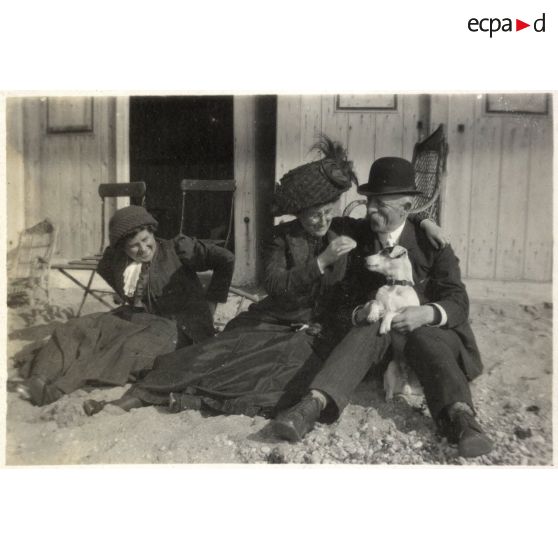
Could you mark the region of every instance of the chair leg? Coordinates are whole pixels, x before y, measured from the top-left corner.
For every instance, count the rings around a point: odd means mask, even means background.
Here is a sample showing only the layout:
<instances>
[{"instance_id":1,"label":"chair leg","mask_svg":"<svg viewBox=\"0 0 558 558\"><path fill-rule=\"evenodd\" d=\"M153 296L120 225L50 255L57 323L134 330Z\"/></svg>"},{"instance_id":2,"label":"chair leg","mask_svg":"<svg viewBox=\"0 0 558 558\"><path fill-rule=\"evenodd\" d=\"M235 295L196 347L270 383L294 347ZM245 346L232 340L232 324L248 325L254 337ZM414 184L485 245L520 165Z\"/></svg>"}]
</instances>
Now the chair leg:
<instances>
[{"instance_id":1,"label":"chair leg","mask_svg":"<svg viewBox=\"0 0 558 558\"><path fill-rule=\"evenodd\" d=\"M81 316L80 315L85 302L88 294L89 294L91 285L94 277L95 271L92 271L85 290L82 300L77 313L77 317Z\"/></svg>"}]
</instances>

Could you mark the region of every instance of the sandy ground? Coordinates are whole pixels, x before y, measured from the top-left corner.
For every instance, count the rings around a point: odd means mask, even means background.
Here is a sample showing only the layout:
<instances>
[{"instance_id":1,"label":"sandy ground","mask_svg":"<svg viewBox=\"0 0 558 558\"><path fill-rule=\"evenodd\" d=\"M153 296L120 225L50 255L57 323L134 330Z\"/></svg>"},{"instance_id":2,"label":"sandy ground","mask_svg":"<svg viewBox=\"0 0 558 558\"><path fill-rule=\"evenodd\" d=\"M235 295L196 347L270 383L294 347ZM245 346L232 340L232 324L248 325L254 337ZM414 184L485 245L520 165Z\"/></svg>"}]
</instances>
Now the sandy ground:
<instances>
[{"instance_id":1,"label":"sandy ground","mask_svg":"<svg viewBox=\"0 0 558 558\"><path fill-rule=\"evenodd\" d=\"M13 392L8 392L6 463L10 465L132 463L271 463L456 464L545 465L552 464L552 307L550 303L527 304L511 301L472 300L471 319L485 365L485 373L471 385L480 420L494 441L495 449L491 454L467 461L457 456L456 449L435 435L430 417L420 397L410 404L402 402L385 403L379 379L371 377L361 385L341 418L332 425L320 425L299 444L289 444L273 437L267 419L242 416L204 416L197 411L169 414L163 408L147 407L126 413L113 407L89 419L82 410L83 400L90 398L104 399L119 396L126 388L80 390L44 408L34 407ZM66 320L77 307L79 292L73 289L57 290L51 289L51 305L34 312L25 306L9 310L8 377L14 380L21 356L50 334L54 323ZM218 319L222 322L233 316L242 300L234 297L219 308ZM94 300L86 304L84 313L103 310Z\"/></svg>"}]
</instances>

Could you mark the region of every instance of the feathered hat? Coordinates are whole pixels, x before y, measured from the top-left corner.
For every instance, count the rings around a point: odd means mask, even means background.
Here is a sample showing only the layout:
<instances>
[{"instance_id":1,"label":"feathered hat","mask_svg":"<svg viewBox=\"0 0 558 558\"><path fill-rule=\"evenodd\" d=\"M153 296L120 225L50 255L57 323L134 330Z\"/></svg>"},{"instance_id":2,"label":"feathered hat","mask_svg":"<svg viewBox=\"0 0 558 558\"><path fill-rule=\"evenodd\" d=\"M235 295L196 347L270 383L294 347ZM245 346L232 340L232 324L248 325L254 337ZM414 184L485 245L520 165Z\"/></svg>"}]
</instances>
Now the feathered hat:
<instances>
[{"instance_id":1,"label":"feathered hat","mask_svg":"<svg viewBox=\"0 0 558 558\"><path fill-rule=\"evenodd\" d=\"M358 184L356 176L353 171L353 163L347 159L346 151L340 143L333 141L326 136L321 136L320 140L311 148L321 151L325 158L299 166L285 174L275 188L272 210L275 215L295 215L312 206L321 205L335 201L346 191L350 188L352 183Z\"/></svg>"}]
</instances>

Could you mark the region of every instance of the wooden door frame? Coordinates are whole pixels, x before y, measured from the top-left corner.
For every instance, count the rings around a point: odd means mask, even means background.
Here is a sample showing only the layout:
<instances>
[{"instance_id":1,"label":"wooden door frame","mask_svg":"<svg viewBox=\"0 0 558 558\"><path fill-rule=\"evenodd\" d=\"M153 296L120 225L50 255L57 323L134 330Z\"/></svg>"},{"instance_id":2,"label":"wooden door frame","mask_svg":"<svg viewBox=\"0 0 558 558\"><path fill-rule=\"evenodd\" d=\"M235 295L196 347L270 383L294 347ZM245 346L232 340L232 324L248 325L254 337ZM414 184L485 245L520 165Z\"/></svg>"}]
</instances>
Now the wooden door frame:
<instances>
[{"instance_id":1,"label":"wooden door frame","mask_svg":"<svg viewBox=\"0 0 558 558\"><path fill-rule=\"evenodd\" d=\"M257 280L257 251L259 231L257 225L257 212L258 198L256 194L256 129L255 125L256 109L256 96L234 96L233 101L234 165L234 176L237 183L234 212L235 250L235 262L234 283L238 285L254 285ZM116 169L115 174L117 182L129 182L130 175L130 97L116 97L115 108L115 141Z\"/></svg>"},{"instance_id":2,"label":"wooden door frame","mask_svg":"<svg viewBox=\"0 0 558 558\"><path fill-rule=\"evenodd\" d=\"M116 182L130 182L130 144L129 140L130 132L130 108L129 97L117 97L115 101L115 165L116 163L115 176ZM116 203L118 209L130 204L122 198L117 198Z\"/></svg>"}]
</instances>

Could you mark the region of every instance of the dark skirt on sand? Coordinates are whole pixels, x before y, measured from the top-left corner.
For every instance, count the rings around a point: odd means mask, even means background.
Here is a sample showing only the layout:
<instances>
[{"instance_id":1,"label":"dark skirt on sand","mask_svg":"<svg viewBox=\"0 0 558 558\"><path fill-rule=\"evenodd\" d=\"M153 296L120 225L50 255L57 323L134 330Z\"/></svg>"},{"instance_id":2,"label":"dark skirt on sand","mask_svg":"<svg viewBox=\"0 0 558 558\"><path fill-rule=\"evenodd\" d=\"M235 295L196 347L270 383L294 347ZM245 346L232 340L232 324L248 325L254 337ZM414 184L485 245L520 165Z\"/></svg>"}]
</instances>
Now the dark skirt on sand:
<instances>
[{"instance_id":1,"label":"dark skirt on sand","mask_svg":"<svg viewBox=\"0 0 558 558\"><path fill-rule=\"evenodd\" d=\"M177 341L177 329L174 321L145 312L97 313L77 318L56 327L51 337L32 359L27 362L22 371L22 376L27 378L32 402L37 405L44 405L52 402L62 396L88 385L122 385L134 380L139 372L152 366L157 356L175 350Z\"/></svg>"},{"instance_id":2,"label":"dark skirt on sand","mask_svg":"<svg viewBox=\"0 0 558 558\"><path fill-rule=\"evenodd\" d=\"M310 326L286 322L256 311L249 311L242 314L228 324L224 332L214 339L158 357L152 370L128 391L128 395L136 397L148 404L168 405L171 392L179 402L183 401L182 408L204 409L220 413L271 416L297 402L308 390L310 383L323 364L334 344L315 323Z\"/></svg>"}]
</instances>

